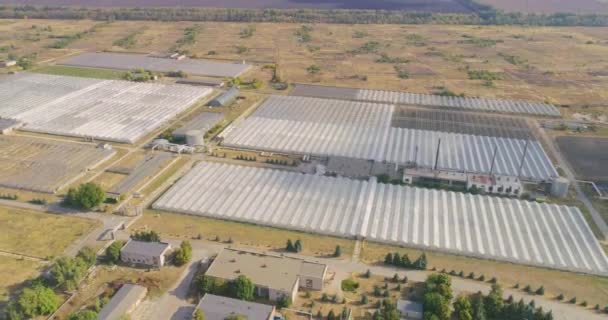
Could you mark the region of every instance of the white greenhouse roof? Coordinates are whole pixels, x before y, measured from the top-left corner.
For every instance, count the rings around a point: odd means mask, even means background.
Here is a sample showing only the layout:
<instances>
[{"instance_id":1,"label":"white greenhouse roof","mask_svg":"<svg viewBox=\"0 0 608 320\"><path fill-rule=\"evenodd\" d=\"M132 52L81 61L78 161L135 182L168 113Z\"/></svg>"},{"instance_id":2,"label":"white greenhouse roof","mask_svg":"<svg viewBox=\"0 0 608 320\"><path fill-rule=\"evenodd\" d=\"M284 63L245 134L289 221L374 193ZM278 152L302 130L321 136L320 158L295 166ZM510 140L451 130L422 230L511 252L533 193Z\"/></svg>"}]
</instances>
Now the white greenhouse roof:
<instances>
[{"instance_id":1,"label":"white greenhouse roof","mask_svg":"<svg viewBox=\"0 0 608 320\"><path fill-rule=\"evenodd\" d=\"M494 173L502 175L517 176L526 144L529 143L521 176L525 179L539 181L556 176L557 172L538 141L508 138L391 127L391 119L395 109L394 105L300 97L272 96L249 117L244 120L233 124L220 135L224 138L223 145L231 147L289 153L308 154L319 156L339 156L404 164L416 162L419 167L433 168L440 138L441 144L438 169L479 173L489 173L494 149L498 147Z\"/></svg>"},{"instance_id":2,"label":"white greenhouse roof","mask_svg":"<svg viewBox=\"0 0 608 320\"><path fill-rule=\"evenodd\" d=\"M559 110L553 105L545 103L539 102L520 100L497 99L474 97L458 97L393 91L337 87L303 84L297 84L290 94L296 96L303 96L364 101L436 107L477 111L522 114L548 116L561 116Z\"/></svg>"},{"instance_id":3,"label":"white greenhouse roof","mask_svg":"<svg viewBox=\"0 0 608 320\"><path fill-rule=\"evenodd\" d=\"M103 140L132 143L158 127L189 107L198 100L212 92L211 88L176 85L166 85L48 75L25 73L0 79L0 117L15 119L25 123L23 130L62 135L82 137L91 137Z\"/></svg>"},{"instance_id":4,"label":"white greenhouse roof","mask_svg":"<svg viewBox=\"0 0 608 320\"><path fill-rule=\"evenodd\" d=\"M608 260L578 208L494 197L391 185L365 181L310 175L276 170L203 162L194 167L152 206L156 209L191 214L345 237L359 236L376 241L537 266L608 275Z\"/></svg>"}]
</instances>

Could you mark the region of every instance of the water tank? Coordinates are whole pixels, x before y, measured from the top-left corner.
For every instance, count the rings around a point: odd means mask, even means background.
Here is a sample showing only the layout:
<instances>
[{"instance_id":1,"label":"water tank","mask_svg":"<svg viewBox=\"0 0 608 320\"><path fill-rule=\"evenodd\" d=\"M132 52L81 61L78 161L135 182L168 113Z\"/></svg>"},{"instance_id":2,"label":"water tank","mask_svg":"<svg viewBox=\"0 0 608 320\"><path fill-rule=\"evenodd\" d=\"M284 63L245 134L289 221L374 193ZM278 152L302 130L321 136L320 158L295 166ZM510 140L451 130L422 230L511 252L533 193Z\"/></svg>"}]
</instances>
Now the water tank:
<instances>
[{"instance_id":1,"label":"water tank","mask_svg":"<svg viewBox=\"0 0 608 320\"><path fill-rule=\"evenodd\" d=\"M197 146L204 145L204 136L201 130L190 130L185 133L185 136L186 144L192 146Z\"/></svg>"},{"instance_id":2,"label":"water tank","mask_svg":"<svg viewBox=\"0 0 608 320\"><path fill-rule=\"evenodd\" d=\"M569 190L570 182L567 178L562 177L558 177L553 180L553 181L551 185L550 192L552 196L560 198L563 198L567 196Z\"/></svg>"}]
</instances>

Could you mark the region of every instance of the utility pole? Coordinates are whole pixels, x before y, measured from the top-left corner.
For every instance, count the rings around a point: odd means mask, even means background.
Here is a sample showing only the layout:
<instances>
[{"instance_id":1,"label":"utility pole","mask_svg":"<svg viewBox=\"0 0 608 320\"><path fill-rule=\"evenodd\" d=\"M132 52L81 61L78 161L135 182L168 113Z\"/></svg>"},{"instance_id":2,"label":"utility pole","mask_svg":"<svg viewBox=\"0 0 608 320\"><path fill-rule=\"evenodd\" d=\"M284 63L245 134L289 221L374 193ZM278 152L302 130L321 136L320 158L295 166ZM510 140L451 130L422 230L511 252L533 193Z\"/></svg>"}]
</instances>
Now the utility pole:
<instances>
[{"instance_id":1,"label":"utility pole","mask_svg":"<svg viewBox=\"0 0 608 320\"><path fill-rule=\"evenodd\" d=\"M437 149L435 162L434 167L434 171L438 170L437 169L438 161L440 153L441 139L440 137L438 140L438 144Z\"/></svg>"}]
</instances>

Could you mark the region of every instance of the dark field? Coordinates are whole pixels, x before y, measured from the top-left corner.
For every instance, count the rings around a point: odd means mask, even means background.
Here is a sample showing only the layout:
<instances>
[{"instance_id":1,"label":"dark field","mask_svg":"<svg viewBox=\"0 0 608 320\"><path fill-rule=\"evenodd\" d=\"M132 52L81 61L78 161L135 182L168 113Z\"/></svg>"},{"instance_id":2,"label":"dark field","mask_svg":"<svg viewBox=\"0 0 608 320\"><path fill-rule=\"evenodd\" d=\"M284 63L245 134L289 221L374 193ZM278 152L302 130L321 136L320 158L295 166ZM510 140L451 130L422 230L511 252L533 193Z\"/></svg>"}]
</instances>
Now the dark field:
<instances>
[{"instance_id":1,"label":"dark field","mask_svg":"<svg viewBox=\"0 0 608 320\"><path fill-rule=\"evenodd\" d=\"M576 174L578 179L597 181L608 180L608 138L597 138L579 137L563 136L557 138L557 142L561 151L566 157Z\"/></svg>"},{"instance_id":2,"label":"dark field","mask_svg":"<svg viewBox=\"0 0 608 320\"><path fill-rule=\"evenodd\" d=\"M392 126L394 127L457 133L510 138L521 139L535 139L526 121L522 118L495 116L458 112L427 110L420 110L408 109L404 107L397 107L392 118Z\"/></svg>"},{"instance_id":3,"label":"dark field","mask_svg":"<svg viewBox=\"0 0 608 320\"><path fill-rule=\"evenodd\" d=\"M191 7L245 8L276 8L280 9L301 8L334 9L372 9L395 10L403 10L433 12L449 12L460 13L469 11L456 0L95 0L97 1L88 0L0 0L0 4L23 5L55 5L101 7L172 7L176 6Z\"/></svg>"}]
</instances>

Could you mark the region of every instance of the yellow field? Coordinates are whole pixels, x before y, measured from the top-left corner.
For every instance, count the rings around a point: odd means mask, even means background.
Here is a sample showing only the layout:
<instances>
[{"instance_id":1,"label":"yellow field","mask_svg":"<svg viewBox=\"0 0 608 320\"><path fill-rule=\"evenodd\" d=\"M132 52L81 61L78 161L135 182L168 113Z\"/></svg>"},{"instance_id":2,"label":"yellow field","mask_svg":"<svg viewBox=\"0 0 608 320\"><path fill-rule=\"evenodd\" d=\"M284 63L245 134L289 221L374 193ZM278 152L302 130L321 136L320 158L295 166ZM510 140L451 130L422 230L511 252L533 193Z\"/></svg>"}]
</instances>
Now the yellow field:
<instances>
[{"instance_id":1,"label":"yellow field","mask_svg":"<svg viewBox=\"0 0 608 320\"><path fill-rule=\"evenodd\" d=\"M477 277L483 274L488 282L494 276L504 287L512 287L518 283L521 289L528 285L535 289L541 286L545 287L545 296L553 297L563 293L568 299L576 296L578 301L586 301L592 306L596 304L604 305L608 304L608 278L525 266L502 262L498 262L473 258L430 252L426 252L429 263L428 268L435 268L439 271L445 268L448 273L452 270L458 272L463 271L466 276L473 271ZM418 250L403 248L367 242L363 245L360 258L366 263L375 263L383 261L387 253L391 252L407 253L411 260L416 259L422 252Z\"/></svg>"},{"instance_id":2,"label":"yellow field","mask_svg":"<svg viewBox=\"0 0 608 320\"><path fill-rule=\"evenodd\" d=\"M62 254L66 247L77 239L90 232L99 224L93 220L74 217L51 214L1 207L0 208L0 250L21 254L44 258L51 256L56 256Z\"/></svg>"},{"instance_id":3,"label":"yellow field","mask_svg":"<svg viewBox=\"0 0 608 320\"><path fill-rule=\"evenodd\" d=\"M37 275L43 265L38 262L13 258L6 256L2 256L0 259L0 274L2 275L0 278L0 304L1 304L9 299L9 292L11 292L24 281Z\"/></svg>"},{"instance_id":4,"label":"yellow field","mask_svg":"<svg viewBox=\"0 0 608 320\"><path fill-rule=\"evenodd\" d=\"M576 27L568 28L538 27L419 25L343 25L313 24L309 42L300 42L294 33L301 28L301 24L280 24L262 23L252 24L201 22L202 29L195 44L180 48L199 58L251 61L260 65L278 61L282 75L288 82L318 82L338 85L429 92L443 86L457 93L551 101L563 104L583 105L587 104L600 105L608 102L608 75L604 74L608 66L608 28L592 28ZM15 46L9 51L19 56L38 52L37 61L85 51L111 50L148 53L169 50L183 34L184 29L195 24L191 22L171 22L117 21L101 27L94 33L73 42L65 49L46 49L53 40L48 36L70 34L98 24L92 21L28 20L7 20L0 28L0 46ZM485 87L482 80L469 80L465 67L501 73L503 80L496 80L493 87ZM399 79L395 70L396 63L376 63L382 52L393 58L402 58L410 61L399 66L409 73L410 79ZM113 42L137 31L142 31L134 37L135 44L128 49L115 46ZM372 41L378 42L372 53L357 54L353 52ZM320 74L310 76L305 69L313 63L321 67ZM250 38L241 38L240 31L250 26L256 29ZM270 78L269 72L258 70L251 75L266 80ZM39 30L44 26L52 26L52 32Z\"/></svg>"},{"instance_id":5,"label":"yellow field","mask_svg":"<svg viewBox=\"0 0 608 320\"><path fill-rule=\"evenodd\" d=\"M266 227L246 224L171 213L148 210L132 227L132 231L144 229L154 230L160 233L162 237L167 237L177 239L190 239L199 235L208 240L214 240L217 235L221 241L228 241L231 237L236 246L248 246L266 250L279 250L284 249L288 239L296 240L300 239L303 244L303 253L308 255L325 256L332 254L336 245L341 245L343 256L349 256L353 251L354 241L345 239L330 237Z\"/></svg>"}]
</instances>

